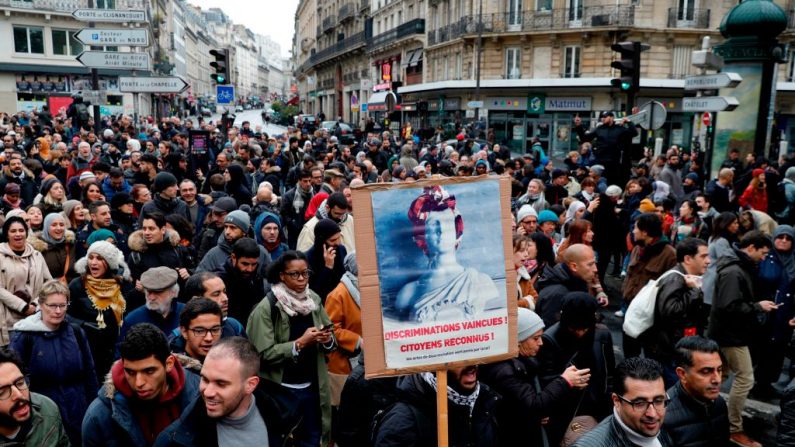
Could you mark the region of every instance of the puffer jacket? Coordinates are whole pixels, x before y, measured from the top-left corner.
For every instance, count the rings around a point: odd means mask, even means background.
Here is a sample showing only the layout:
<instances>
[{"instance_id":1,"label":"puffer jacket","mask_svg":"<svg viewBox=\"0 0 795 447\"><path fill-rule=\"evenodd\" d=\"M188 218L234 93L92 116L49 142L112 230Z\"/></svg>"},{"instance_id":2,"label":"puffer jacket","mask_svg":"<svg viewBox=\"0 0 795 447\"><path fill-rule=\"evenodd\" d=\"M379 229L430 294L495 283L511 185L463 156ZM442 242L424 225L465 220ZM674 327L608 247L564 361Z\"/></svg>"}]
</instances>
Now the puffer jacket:
<instances>
[{"instance_id":1,"label":"puffer jacket","mask_svg":"<svg viewBox=\"0 0 795 447\"><path fill-rule=\"evenodd\" d=\"M28 242L43 255L44 259L53 278L64 278L66 285L76 276L74 265L77 260L75 250L76 236L74 232L70 230L66 230L65 235L65 241L57 244L52 244L42 239L42 231L32 233L28 238Z\"/></svg>"},{"instance_id":2,"label":"puffer jacket","mask_svg":"<svg viewBox=\"0 0 795 447\"><path fill-rule=\"evenodd\" d=\"M379 447L420 447L436 445L436 391L419 375L410 375L399 379L398 385L399 395L398 402L388 410L381 421L376 436L375 445ZM500 400L499 395L481 382L479 395L471 415L468 407L456 404L448 399L448 427L450 447L491 447L499 445L497 437L497 418L496 413Z\"/></svg>"},{"instance_id":3,"label":"puffer jacket","mask_svg":"<svg viewBox=\"0 0 795 447\"><path fill-rule=\"evenodd\" d=\"M146 271L151 268L161 266L168 266L174 268L186 268L191 273L196 265L196 259L186 247L180 245L179 235L175 231L167 230L164 241L159 244L150 245L145 242L142 229L132 233L129 237L128 242L131 252L128 258L128 264L130 268L132 278L137 279Z\"/></svg>"},{"instance_id":4,"label":"puffer jacket","mask_svg":"<svg viewBox=\"0 0 795 447\"><path fill-rule=\"evenodd\" d=\"M0 345L4 346L10 343L9 331L15 323L25 317L23 313L31 302L13 294L17 292L26 292L30 300L36 298L44 282L53 278L52 277L42 254L35 250L32 245L26 244L24 252L20 255L15 254L8 243L0 243L0 321L2 325L0 329Z\"/></svg>"},{"instance_id":5,"label":"puffer jacket","mask_svg":"<svg viewBox=\"0 0 795 447\"><path fill-rule=\"evenodd\" d=\"M611 415L600 423L596 428L585 434L575 442L574 447L636 447L636 445L630 441L625 433L613 416ZM672 447L675 445L665 431L661 430L657 437L663 447Z\"/></svg>"},{"instance_id":6,"label":"puffer jacket","mask_svg":"<svg viewBox=\"0 0 795 447\"><path fill-rule=\"evenodd\" d=\"M670 436L677 447L710 447L714 446L721 447L729 445L729 428L727 404L720 395L716 401L707 403L699 401L687 393L679 382L668 390L668 395L671 401L666 410L663 428Z\"/></svg>"}]
</instances>

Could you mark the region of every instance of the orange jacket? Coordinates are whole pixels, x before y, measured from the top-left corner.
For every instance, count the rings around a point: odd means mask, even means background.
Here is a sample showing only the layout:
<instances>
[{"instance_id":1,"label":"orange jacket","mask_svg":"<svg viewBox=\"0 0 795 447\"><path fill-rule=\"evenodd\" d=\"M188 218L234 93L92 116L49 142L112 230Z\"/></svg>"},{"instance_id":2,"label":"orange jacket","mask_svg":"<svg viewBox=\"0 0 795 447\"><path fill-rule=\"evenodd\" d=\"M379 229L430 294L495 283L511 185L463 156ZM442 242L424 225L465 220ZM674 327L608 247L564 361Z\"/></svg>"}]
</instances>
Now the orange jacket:
<instances>
[{"instance_id":1,"label":"orange jacket","mask_svg":"<svg viewBox=\"0 0 795 447\"><path fill-rule=\"evenodd\" d=\"M328 369L330 373L341 374L350 374L351 370L349 359L355 352L362 334L361 309L356 303L344 284L340 282L327 296L325 306L328 316L335 325L335 335L338 345L338 349L328 355Z\"/></svg>"}]
</instances>

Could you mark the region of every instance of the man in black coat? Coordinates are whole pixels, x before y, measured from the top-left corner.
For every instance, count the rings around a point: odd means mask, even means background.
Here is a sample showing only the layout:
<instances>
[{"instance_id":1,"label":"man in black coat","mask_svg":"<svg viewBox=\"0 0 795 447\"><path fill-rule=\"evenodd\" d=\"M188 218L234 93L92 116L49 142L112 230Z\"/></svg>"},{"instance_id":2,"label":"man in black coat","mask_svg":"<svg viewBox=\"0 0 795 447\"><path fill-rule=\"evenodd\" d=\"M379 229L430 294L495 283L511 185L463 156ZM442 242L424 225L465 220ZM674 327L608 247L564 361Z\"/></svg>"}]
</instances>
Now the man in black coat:
<instances>
[{"instance_id":1,"label":"man in black coat","mask_svg":"<svg viewBox=\"0 0 795 447\"><path fill-rule=\"evenodd\" d=\"M183 200L178 197L179 188L177 178L169 172L162 171L156 175L153 184L153 200L144 204L141 210L138 224L142 224L144 216L152 212L160 212L165 216L171 214L178 214L184 216L190 223L191 217L186 204Z\"/></svg>"},{"instance_id":2,"label":"man in black coat","mask_svg":"<svg viewBox=\"0 0 795 447\"><path fill-rule=\"evenodd\" d=\"M575 117L574 124L574 131L577 135L580 142L592 142L592 164L598 164L605 167L605 176L609 184L623 185L622 180L627 176L622 171L622 163L628 163L631 141L638 133L634 125L630 123L627 118L622 119L620 124L615 123L613 111L605 111L600 114L601 124L592 130L587 131L583 128L580 116Z\"/></svg>"},{"instance_id":3,"label":"man in black coat","mask_svg":"<svg viewBox=\"0 0 795 447\"><path fill-rule=\"evenodd\" d=\"M546 327L550 327L559 321L563 298L570 292L588 292L591 283L596 275L596 263L593 250L584 244L573 244L566 251L564 255L564 262L558 264L553 267L547 266L538 283L539 293L537 303L536 312L544 321ZM603 305L607 303L607 298L602 298L599 304Z\"/></svg>"},{"instance_id":4,"label":"man in black coat","mask_svg":"<svg viewBox=\"0 0 795 447\"><path fill-rule=\"evenodd\" d=\"M260 272L259 261L261 253L260 248L254 240L246 236L234 242L231 253L219 275L226 286L226 292L229 299L228 315L239 321L247 321L252 310L265 296L265 281Z\"/></svg>"},{"instance_id":5,"label":"man in black coat","mask_svg":"<svg viewBox=\"0 0 795 447\"><path fill-rule=\"evenodd\" d=\"M298 182L295 187L287 191L282 198L280 209L280 214L284 224L284 228L287 232L288 240L288 245L291 249L295 249L299 235L306 221L305 214L311 200L314 194L312 188L310 171L306 170L301 170L298 175Z\"/></svg>"},{"instance_id":6,"label":"man in black coat","mask_svg":"<svg viewBox=\"0 0 795 447\"><path fill-rule=\"evenodd\" d=\"M718 343L699 336L690 336L682 339L676 344L677 360L676 373L680 381L668 390L670 402L666 409L663 427L678 447L723 447L729 445L729 430L728 415L726 403L720 395L720 387L722 380L722 364Z\"/></svg>"},{"instance_id":7,"label":"man in black coat","mask_svg":"<svg viewBox=\"0 0 795 447\"><path fill-rule=\"evenodd\" d=\"M463 367L451 368L447 370L448 384L448 436L450 447L466 446L471 447L492 447L498 445L496 411L500 397L486 385L478 381L478 366L472 365ZM387 411L376 428L375 445L382 447L428 446L436 445L437 434L436 407L436 374L427 372L401 378L398 383L399 401Z\"/></svg>"}]
</instances>

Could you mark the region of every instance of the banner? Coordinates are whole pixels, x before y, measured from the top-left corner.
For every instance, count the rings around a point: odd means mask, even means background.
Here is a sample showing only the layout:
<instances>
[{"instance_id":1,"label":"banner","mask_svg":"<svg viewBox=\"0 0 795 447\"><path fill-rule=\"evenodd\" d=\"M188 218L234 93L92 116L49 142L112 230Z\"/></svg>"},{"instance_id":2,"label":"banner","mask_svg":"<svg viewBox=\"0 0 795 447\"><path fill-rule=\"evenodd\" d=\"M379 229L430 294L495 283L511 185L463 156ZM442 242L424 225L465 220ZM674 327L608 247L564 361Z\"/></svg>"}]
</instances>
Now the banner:
<instances>
[{"instance_id":1,"label":"banner","mask_svg":"<svg viewBox=\"0 0 795 447\"><path fill-rule=\"evenodd\" d=\"M491 362L515 356L517 349L515 325L516 310L515 273L512 264L510 205L510 183L508 178L494 177L435 179L415 183L367 185L353 190L360 288L362 295L362 315L367 377L374 377L444 369L451 366Z\"/></svg>"}]
</instances>

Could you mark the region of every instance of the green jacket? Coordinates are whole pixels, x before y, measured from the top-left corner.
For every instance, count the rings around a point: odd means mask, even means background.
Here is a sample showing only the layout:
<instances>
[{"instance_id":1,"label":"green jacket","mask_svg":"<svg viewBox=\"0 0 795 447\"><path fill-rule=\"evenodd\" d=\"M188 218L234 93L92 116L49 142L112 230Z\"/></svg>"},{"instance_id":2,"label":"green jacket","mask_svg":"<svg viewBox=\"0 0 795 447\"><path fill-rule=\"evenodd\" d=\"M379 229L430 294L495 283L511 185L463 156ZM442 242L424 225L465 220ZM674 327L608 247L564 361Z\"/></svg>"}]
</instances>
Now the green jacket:
<instances>
[{"instance_id":1,"label":"green jacket","mask_svg":"<svg viewBox=\"0 0 795 447\"><path fill-rule=\"evenodd\" d=\"M31 416L32 426L24 442L24 446L47 447L69 447L70 443L63 425L58 407L52 400L45 396L32 392L30 393L31 405ZM16 446L21 445L17 442L13 442L8 444L0 443L0 446L7 445L12 445Z\"/></svg>"},{"instance_id":2,"label":"green jacket","mask_svg":"<svg viewBox=\"0 0 795 447\"><path fill-rule=\"evenodd\" d=\"M283 364L297 360L292 354L293 340L289 340L289 316L285 313L280 304L276 304L274 309L278 309L279 314L272 319L271 312L271 298L266 296L253 310L249 317L246 329L249 339L254 345L261 356L259 377L281 384L283 372ZM325 354L336 349L336 340L334 338L330 348L318 346L317 353L317 368L323 431L322 444L327 445L330 439L331 423L331 400L328 371ZM311 290L307 290L309 298L315 302L317 308L312 314L314 327L323 327L331 323L319 296Z\"/></svg>"}]
</instances>

